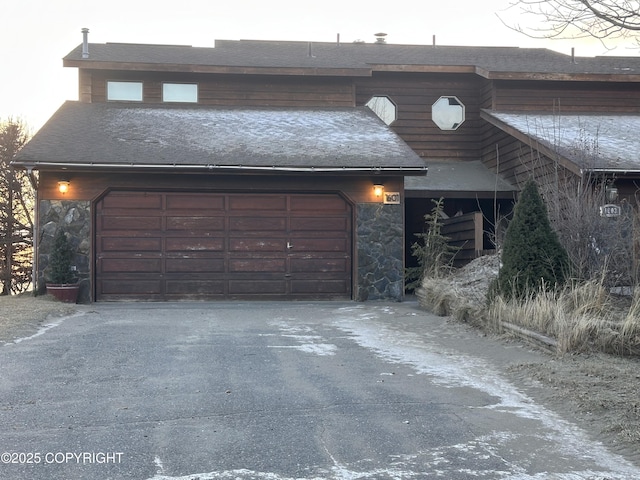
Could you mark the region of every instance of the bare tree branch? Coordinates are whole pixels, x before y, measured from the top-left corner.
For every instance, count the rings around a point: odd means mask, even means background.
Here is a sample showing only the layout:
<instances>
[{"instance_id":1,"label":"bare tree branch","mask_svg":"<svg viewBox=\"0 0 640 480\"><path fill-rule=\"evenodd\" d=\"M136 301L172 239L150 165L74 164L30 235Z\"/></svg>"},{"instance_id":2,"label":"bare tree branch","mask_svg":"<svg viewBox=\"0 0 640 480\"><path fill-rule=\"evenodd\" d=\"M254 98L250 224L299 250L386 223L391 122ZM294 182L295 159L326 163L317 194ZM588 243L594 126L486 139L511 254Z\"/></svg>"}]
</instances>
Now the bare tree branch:
<instances>
[{"instance_id":1,"label":"bare tree branch","mask_svg":"<svg viewBox=\"0 0 640 480\"><path fill-rule=\"evenodd\" d=\"M509 9L515 9L522 15L538 20L542 26L523 26L506 21L499 17L503 24L510 28L533 38L586 38L591 37L603 41L607 39L640 39L640 0L518 0L510 3Z\"/></svg>"}]
</instances>

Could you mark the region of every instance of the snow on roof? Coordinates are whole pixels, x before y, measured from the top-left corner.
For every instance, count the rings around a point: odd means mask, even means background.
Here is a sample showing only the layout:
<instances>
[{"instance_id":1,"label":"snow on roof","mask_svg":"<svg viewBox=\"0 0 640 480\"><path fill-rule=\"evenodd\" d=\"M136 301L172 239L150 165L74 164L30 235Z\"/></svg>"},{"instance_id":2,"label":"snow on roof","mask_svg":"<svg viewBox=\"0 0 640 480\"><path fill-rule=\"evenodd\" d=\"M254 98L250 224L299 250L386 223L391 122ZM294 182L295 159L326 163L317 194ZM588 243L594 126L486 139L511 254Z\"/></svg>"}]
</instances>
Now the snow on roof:
<instances>
[{"instance_id":1,"label":"snow on roof","mask_svg":"<svg viewBox=\"0 0 640 480\"><path fill-rule=\"evenodd\" d=\"M533 142L544 146L576 164L581 170L612 171L640 171L640 115L580 114L557 114L498 112L485 111L488 115L515 129L531 138Z\"/></svg>"},{"instance_id":2,"label":"snow on roof","mask_svg":"<svg viewBox=\"0 0 640 480\"><path fill-rule=\"evenodd\" d=\"M15 159L17 165L61 165L65 164L115 166L119 165L197 167L324 169L425 169L425 164L405 142L366 107L350 108L251 108L141 105L106 103L94 104L67 101Z\"/></svg>"}]
</instances>

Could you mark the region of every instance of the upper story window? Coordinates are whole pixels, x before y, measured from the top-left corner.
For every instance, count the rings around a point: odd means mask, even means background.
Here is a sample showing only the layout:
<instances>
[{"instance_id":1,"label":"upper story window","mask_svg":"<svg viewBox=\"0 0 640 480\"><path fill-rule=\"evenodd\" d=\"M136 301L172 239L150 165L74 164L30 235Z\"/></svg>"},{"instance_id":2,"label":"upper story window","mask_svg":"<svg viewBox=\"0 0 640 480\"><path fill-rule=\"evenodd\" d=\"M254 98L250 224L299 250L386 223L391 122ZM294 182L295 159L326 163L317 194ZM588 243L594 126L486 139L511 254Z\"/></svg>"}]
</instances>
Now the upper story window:
<instances>
[{"instance_id":1,"label":"upper story window","mask_svg":"<svg viewBox=\"0 0 640 480\"><path fill-rule=\"evenodd\" d=\"M107 101L124 101L143 102L143 82L125 81L107 81Z\"/></svg>"},{"instance_id":2,"label":"upper story window","mask_svg":"<svg viewBox=\"0 0 640 480\"><path fill-rule=\"evenodd\" d=\"M388 125L394 122L397 118L397 107L393 101L387 96L374 96L364 105L368 107L380 118Z\"/></svg>"},{"instance_id":3,"label":"upper story window","mask_svg":"<svg viewBox=\"0 0 640 480\"><path fill-rule=\"evenodd\" d=\"M198 84L163 83L162 88L162 96L163 102L198 103Z\"/></svg>"},{"instance_id":4,"label":"upper story window","mask_svg":"<svg viewBox=\"0 0 640 480\"><path fill-rule=\"evenodd\" d=\"M465 121L465 107L456 96L441 96L432 106L432 119L441 130L456 130Z\"/></svg>"}]
</instances>

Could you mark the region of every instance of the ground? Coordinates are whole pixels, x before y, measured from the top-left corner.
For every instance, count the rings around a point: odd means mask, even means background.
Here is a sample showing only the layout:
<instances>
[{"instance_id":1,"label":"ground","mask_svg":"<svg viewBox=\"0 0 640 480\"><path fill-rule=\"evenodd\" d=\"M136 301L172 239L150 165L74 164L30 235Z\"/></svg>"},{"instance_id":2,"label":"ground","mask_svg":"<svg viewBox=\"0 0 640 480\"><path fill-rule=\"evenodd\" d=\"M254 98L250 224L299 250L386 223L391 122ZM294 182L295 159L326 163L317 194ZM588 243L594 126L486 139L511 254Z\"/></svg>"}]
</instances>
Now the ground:
<instances>
[{"instance_id":1,"label":"ground","mask_svg":"<svg viewBox=\"0 0 640 480\"><path fill-rule=\"evenodd\" d=\"M619 357L602 354L587 354L558 356L548 353L544 363L520 364L514 359L515 366L506 370L505 375L517 386L529 392L556 411L569 417L590 431L598 433L600 438L616 452L640 464L640 357ZM34 334L54 318L72 313L77 309L87 307L59 303L46 296L40 297L23 295L16 297L0 297L0 345ZM521 340L497 336L496 341L508 343Z\"/></svg>"}]
</instances>

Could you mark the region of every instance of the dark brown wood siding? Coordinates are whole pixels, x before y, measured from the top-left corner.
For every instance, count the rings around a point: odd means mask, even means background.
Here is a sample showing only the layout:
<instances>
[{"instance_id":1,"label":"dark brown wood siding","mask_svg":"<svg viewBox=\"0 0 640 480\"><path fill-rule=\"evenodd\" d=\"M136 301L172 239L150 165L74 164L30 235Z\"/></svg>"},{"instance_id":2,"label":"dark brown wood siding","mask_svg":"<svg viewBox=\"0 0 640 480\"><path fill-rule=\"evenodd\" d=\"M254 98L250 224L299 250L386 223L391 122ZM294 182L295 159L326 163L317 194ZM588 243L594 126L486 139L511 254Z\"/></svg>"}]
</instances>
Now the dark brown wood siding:
<instances>
[{"instance_id":1,"label":"dark brown wood siding","mask_svg":"<svg viewBox=\"0 0 640 480\"><path fill-rule=\"evenodd\" d=\"M112 191L96 204L96 300L165 300L243 298L351 298L351 232L352 213L350 204L338 194L292 194L157 192Z\"/></svg>"},{"instance_id":2,"label":"dark brown wood siding","mask_svg":"<svg viewBox=\"0 0 640 480\"><path fill-rule=\"evenodd\" d=\"M562 113L582 112L631 113L637 113L640 108L640 90L637 83L596 82L590 83L585 82L519 81L494 81L494 89L491 108L500 111L542 111Z\"/></svg>"},{"instance_id":3,"label":"dark brown wood siding","mask_svg":"<svg viewBox=\"0 0 640 480\"><path fill-rule=\"evenodd\" d=\"M106 102L106 81L111 80L126 80L143 82L144 103L162 103L162 83L198 83L199 105L222 106L264 106L285 107L290 106L311 107L354 106L352 82L349 78L256 76L186 74L165 73L160 75L146 72L124 72L94 71L91 80L91 102ZM83 81L86 90L87 79Z\"/></svg>"},{"instance_id":4,"label":"dark brown wood siding","mask_svg":"<svg viewBox=\"0 0 640 480\"><path fill-rule=\"evenodd\" d=\"M552 185L570 178L574 178L575 174L563 166L557 160L544 155L530 145L522 142L496 127L488 126L485 132L485 139L482 158L484 163L491 171L496 172L519 189L523 186L526 181L535 178L540 186Z\"/></svg>"},{"instance_id":5,"label":"dark brown wood siding","mask_svg":"<svg viewBox=\"0 0 640 480\"><path fill-rule=\"evenodd\" d=\"M446 159L475 160L479 159L481 142L480 95L483 83L479 76L468 74L452 75L448 74L395 73L374 73L372 78L359 78L355 80L357 105L363 105L373 96L388 96L397 106L397 120L390 126L422 157L433 159ZM465 121L456 131L443 131L431 120L431 106L442 96L456 96L465 106Z\"/></svg>"}]
</instances>

